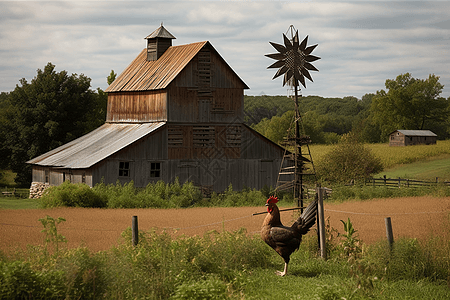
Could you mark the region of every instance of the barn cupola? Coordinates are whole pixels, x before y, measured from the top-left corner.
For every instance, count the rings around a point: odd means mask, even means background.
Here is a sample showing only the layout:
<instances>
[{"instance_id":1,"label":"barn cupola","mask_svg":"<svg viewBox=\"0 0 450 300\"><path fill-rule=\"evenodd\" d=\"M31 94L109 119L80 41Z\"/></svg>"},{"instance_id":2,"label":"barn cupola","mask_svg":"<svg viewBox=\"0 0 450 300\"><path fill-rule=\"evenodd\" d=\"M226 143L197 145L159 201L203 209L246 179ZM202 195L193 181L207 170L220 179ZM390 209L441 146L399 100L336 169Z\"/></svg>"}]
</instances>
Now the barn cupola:
<instances>
[{"instance_id":1,"label":"barn cupola","mask_svg":"<svg viewBox=\"0 0 450 300\"><path fill-rule=\"evenodd\" d=\"M164 52L170 47L172 46L172 39L176 39L173 35L165 29L161 23L161 26L145 38L147 41L147 61L155 61L161 57Z\"/></svg>"}]
</instances>

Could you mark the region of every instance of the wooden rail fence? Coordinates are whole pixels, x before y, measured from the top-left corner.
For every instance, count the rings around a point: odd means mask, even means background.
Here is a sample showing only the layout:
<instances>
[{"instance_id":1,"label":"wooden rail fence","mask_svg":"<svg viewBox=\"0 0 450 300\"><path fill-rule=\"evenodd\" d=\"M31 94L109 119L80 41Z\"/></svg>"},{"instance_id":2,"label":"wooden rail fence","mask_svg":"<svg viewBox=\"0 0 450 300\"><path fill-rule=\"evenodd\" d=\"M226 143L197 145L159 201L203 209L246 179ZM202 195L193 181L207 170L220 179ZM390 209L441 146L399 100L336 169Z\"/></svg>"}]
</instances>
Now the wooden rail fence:
<instances>
[{"instance_id":1,"label":"wooden rail fence","mask_svg":"<svg viewBox=\"0 0 450 300\"><path fill-rule=\"evenodd\" d=\"M408 187L416 187L431 186L439 184L444 184L450 186L450 181L441 181L440 183L437 177L435 181L426 181L409 179L399 178L386 178L386 175L381 178L370 178L365 180L365 185L379 186L383 186L395 188Z\"/></svg>"}]
</instances>

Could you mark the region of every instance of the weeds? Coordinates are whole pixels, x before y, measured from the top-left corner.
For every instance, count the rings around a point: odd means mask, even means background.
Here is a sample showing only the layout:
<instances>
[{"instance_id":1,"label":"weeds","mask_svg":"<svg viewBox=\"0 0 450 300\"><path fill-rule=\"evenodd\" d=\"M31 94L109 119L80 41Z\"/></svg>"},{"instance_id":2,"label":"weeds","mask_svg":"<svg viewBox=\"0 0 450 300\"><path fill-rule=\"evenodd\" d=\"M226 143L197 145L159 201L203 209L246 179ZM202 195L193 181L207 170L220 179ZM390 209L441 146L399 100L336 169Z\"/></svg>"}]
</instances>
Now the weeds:
<instances>
[{"instance_id":1,"label":"weeds","mask_svg":"<svg viewBox=\"0 0 450 300\"><path fill-rule=\"evenodd\" d=\"M358 237L357 232L354 228L349 218L345 223L343 220L339 220L343 223L345 233L340 235L344 238L340 243L340 244L344 257L348 259L349 261L359 259L361 255L362 250L361 246L361 242Z\"/></svg>"},{"instance_id":2,"label":"weeds","mask_svg":"<svg viewBox=\"0 0 450 300\"><path fill-rule=\"evenodd\" d=\"M45 233L44 244L46 249L48 252L48 244L52 244L54 247L57 254L59 250L59 244L62 243L67 243L67 242L66 238L62 235L58 233L57 228L57 224L67 221L63 218L59 216L56 220L48 215L44 218L39 219L44 228L41 232Z\"/></svg>"}]
</instances>

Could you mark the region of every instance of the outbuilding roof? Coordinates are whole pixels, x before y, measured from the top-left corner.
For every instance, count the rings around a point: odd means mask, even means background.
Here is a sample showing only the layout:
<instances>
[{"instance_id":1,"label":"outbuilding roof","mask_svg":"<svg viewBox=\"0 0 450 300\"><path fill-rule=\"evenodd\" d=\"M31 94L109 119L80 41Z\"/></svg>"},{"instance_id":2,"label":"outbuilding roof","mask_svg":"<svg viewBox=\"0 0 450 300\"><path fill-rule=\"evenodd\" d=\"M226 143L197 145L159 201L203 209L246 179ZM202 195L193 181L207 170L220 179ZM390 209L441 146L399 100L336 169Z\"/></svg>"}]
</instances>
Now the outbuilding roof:
<instances>
[{"instance_id":1,"label":"outbuilding roof","mask_svg":"<svg viewBox=\"0 0 450 300\"><path fill-rule=\"evenodd\" d=\"M436 134L429 130L396 130L391 133L399 132L406 136L437 136Z\"/></svg>"},{"instance_id":2,"label":"outbuilding roof","mask_svg":"<svg viewBox=\"0 0 450 300\"><path fill-rule=\"evenodd\" d=\"M208 41L169 47L160 58L155 61L147 61L147 49L143 49L140 53L131 63L104 92L139 91L165 89L174 80L203 47L209 47L226 63L213 47ZM240 80L246 90L248 87L236 73L234 73ZM234 72L231 67L227 64L229 68Z\"/></svg>"},{"instance_id":3,"label":"outbuilding roof","mask_svg":"<svg viewBox=\"0 0 450 300\"><path fill-rule=\"evenodd\" d=\"M151 133L166 124L165 122L155 122L153 123L126 124L118 123L107 123L87 134L81 137L26 162L35 165L63 168L81 169L88 168Z\"/></svg>"}]
</instances>

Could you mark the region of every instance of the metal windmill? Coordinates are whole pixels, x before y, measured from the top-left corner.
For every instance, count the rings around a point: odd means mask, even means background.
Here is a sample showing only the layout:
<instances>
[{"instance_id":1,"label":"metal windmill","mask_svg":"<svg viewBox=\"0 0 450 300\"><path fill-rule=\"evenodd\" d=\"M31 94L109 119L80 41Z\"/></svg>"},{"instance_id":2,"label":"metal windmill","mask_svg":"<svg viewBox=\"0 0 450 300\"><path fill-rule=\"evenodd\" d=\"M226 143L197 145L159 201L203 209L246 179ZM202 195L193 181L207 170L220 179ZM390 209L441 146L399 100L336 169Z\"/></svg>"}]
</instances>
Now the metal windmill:
<instances>
[{"instance_id":1,"label":"metal windmill","mask_svg":"<svg viewBox=\"0 0 450 300\"><path fill-rule=\"evenodd\" d=\"M295 111L295 137L288 137L286 141L288 145L292 146L294 150L290 157L294 164L294 166L282 167L279 175L294 174L294 180L285 182L284 187L294 187L294 196L298 203L298 207L303 207L303 179L305 168L304 164L312 161L308 146L309 160L302 154L302 144L307 146L310 140L308 136L301 136L300 129L301 116L299 110L298 97L299 99L299 81L306 89L305 77L312 82L313 81L309 71L319 71L310 63L321 58L311 54L318 44L307 47L308 35L303 39L301 43L299 41L298 32L292 24L289 29L291 33L291 40L283 33L284 45L271 42L270 43L279 53L269 54L265 56L278 60L267 68L279 68L273 78L274 79L284 74L283 83L283 87L287 84L292 87L294 91ZM308 175L313 175L314 173Z\"/></svg>"}]
</instances>

